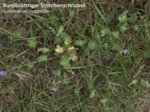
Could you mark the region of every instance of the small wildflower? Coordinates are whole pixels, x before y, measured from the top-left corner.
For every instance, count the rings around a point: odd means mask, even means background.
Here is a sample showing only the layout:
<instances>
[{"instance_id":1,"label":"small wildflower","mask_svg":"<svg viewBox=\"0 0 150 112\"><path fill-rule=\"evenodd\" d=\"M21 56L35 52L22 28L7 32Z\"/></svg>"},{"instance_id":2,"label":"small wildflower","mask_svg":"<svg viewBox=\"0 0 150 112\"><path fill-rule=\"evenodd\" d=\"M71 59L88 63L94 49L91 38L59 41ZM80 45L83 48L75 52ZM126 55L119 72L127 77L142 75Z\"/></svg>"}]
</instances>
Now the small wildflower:
<instances>
[{"instance_id":1,"label":"small wildflower","mask_svg":"<svg viewBox=\"0 0 150 112\"><path fill-rule=\"evenodd\" d=\"M59 91L60 90L56 87L52 88L52 90L54 93L58 93Z\"/></svg>"},{"instance_id":2,"label":"small wildflower","mask_svg":"<svg viewBox=\"0 0 150 112\"><path fill-rule=\"evenodd\" d=\"M0 71L0 76L5 76L6 74L6 72L4 71Z\"/></svg>"},{"instance_id":3,"label":"small wildflower","mask_svg":"<svg viewBox=\"0 0 150 112\"><path fill-rule=\"evenodd\" d=\"M127 55L128 54L128 50L126 49L124 50L123 51L122 49L121 54Z\"/></svg>"}]
</instances>

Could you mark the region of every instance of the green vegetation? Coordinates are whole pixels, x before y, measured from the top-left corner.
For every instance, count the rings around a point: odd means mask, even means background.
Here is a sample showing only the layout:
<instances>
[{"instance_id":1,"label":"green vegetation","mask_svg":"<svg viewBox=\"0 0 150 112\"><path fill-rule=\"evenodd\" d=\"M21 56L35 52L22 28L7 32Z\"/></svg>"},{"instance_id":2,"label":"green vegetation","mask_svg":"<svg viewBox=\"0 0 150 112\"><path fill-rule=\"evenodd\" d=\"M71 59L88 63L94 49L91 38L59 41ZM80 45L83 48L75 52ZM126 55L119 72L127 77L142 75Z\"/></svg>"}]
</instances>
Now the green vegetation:
<instances>
[{"instance_id":1,"label":"green vegetation","mask_svg":"<svg viewBox=\"0 0 150 112\"><path fill-rule=\"evenodd\" d=\"M50 9L50 13L42 14L31 13L25 14L13 14L1 13L0 22L0 112L150 112L150 106L149 108L150 100L149 96L150 88L150 4L149 0L101 0L93 2L85 0L83 0L87 7L79 9L73 8L59 8ZM72 0L72 3L78 3L77 0ZM1 4L6 0L2 0Z\"/></svg>"}]
</instances>

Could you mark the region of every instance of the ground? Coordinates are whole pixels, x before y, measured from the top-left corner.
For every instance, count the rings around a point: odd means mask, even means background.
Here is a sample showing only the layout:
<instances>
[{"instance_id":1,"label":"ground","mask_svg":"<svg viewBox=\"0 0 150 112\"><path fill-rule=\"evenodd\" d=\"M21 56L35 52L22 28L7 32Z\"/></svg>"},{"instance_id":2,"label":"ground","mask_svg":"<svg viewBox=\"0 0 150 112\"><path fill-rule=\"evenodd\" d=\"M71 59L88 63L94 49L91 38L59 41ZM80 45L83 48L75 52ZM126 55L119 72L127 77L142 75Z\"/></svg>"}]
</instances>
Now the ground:
<instances>
[{"instance_id":1,"label":"ground","mask_svg":"<svg viewBox=\"0 0 150 112\"><path fill-rule=\"evenodd\" d=\"M150 16L150 0L84 0L73 0L69 3L86 3L86 8L52 8L49 13L39 14L35 13L19 14L1 13L0 22L0 112L94 112L150 112L150 81ZM57 0L55 3L67 3L68 1ZM41 0L37 1L32 0L33 3L41 3ZM2 0L0 4L5 2L10 3L10 1ZM18 1L12 0L11 3L15 3Z\"/></svg>"}]
</instances>

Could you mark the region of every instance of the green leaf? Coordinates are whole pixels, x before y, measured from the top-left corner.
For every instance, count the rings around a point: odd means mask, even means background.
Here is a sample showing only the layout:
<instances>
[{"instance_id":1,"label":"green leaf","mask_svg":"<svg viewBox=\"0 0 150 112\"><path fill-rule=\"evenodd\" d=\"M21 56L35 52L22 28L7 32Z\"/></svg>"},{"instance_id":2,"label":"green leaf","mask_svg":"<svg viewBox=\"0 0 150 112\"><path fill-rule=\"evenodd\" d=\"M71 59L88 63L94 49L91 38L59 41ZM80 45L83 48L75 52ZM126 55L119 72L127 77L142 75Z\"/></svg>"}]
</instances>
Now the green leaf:
<instances>
[{"instance_id":1,"label":"green leaf","mask_svg":"<svg viewBox=\"0 0 150 112\"><path fill-rule=\"evenodd\" d=\"M64 42L65 45L70 45L72 41L71 38L71 37L67 38L66 38Z\"/></svg>"},{"instance_id":2,"label":"green leaf","mask_svg":"<svg viewBox=\"0 0 150 112\"><path fill-rule=\"evenodd\" d=\"M97 49L98 45L96 41L92 40L91 39L88 43L88 48L91 50Z\"/></svg>"},{"instance_id":3,"label":"green leaf","mask_svg":"<svg viewBox=\"0 0 150 112\"><path fill-rule=\"evenodd\" d=\"M40 48L36 51L40 52L45 53L49 52L49 48L43 47L44 48Z\"/></svg>"},{"instance_id":4,"label":"green leaf","mask_svg":"<svg viewBox=\"0 0 150 112\"><path fill-rule=\"evenodd\" d=\"M13 35L14 38L21 38L21 32L17 30L17 31L14 32Z\"/></svg>"},{"instance_id":5,"label":"green leaf","mask_svg":"<svg viewBox=\"0 0 150 112\"><path fill-rule=\"evenodd\" d=\"M123 23L127 23L128 18L127 17L127 11L123 12L121 15L120 14L118 18L119 22L125 24Z\"/></svg>"},{"instance_id":6,"label":"green leaf","mask_svg":"<svg viewBox=\"0 0 150 112\"><path fill-rule=\"evenodd\" d=\"M74 10L70 10L69 12L69 16L72 17L76 16L75 15L75 11Z\"/></svg>"},{"instance_id":7,"label":"green leaf","mask_svg":"<svg viewBox=\"0 0 150 112\"><path fill-rule=\"evenodd\" d=\"M64 28L61 24L61 26L59 26L58 31L56 36L58 37L64 30Z\"/></svg>"},{"instance_id":8,"label":"green leaf","mask_svg":"<svg viewBox=\"0 0 150 112\"><path fill-rule=\"evenodd\" d=\"M138 25L134 25L134 30L137 31L139 30L139 26Z\"/></svg>"},{"instance_id":9,"label":"green leaf","mask_svg":"<svg viewBox=\"0 0 150 112\"><path fill-rule=\"evenodd\" d=\"M57 70L53 69L55 70L52 70L52 74L56 76L60 76L62 72L61 69L58 68Z\"/></svg>"},{"instance_id":10,"label":"green leaf","mask_svg":"<svg viewBox=\"0 0 150 112\"><path fill-rule=\"evenodd\" d=\"M103 37L106 36L109 32L110 30L108 28L105 28L101 29L101 33L100 31L101 35L99 36Z\"/></svg>"},{"instance_id":11,"label":"green leaf","mask_svg":"<svg viewBox=\"0 0 150 112\"><path fill-rule=\"evenodd\" d=\"M96 91L94 90L93 89L90 95L90 98L94 98L96 95Z\"/></svg>"},{"instance_id":12,"label":"green leaf","mask_svg":"<svg viewBox=\"0 0 150 112\"><path fill-rule=\"evenodd\" d=\"M66 45L70 45L72 41L71 37L66 33L64 32L60 35L61 37L62 38L63 38L65 46Z\"/></svg>"},{"instance_id":13,"label":"green leaf","mask_svg":"<svg viewBox=\"0 0 150 112\"><path fill-rule=\"evenodd\" d=\"M120 37L119 36L119 32L117 31L112 31L112 36L116 38Z\"/></svg>"},{"instance_id":14,"label":"green leaf","mask_svg":"<svg viewBox=\"0 0 150 112\"><path fill-rule=\"evenodd\" d=\"M46 55L43 55L39 56L37 60L40 62L44 62L48 60L48 56Z\"/></svg>"},{"instance_id":15,"label":"green leaf","mask_svg":"<svg viewBox=\"0 0 150 112\"><path fill-rule=\"evenodd\" d=\"M141 82L141 86L148 88L150 88L150 84L149 81L145 80L142 79Z\"/></svg>"},{"instance_id":16,"label":"green leaf","mask_svg":"<svg viewBox=\"0 0 150 112\"><path fill-rule=\"evenodd\" d=\"M31 37L27 39L27 43L30 48L35 48L37 44L36 38L35 37Z\"/></svg>"},{"instance_id":17,"label":"green leaf","mask_svg":"<svg viewBox=\"0 0 150 112\"><path fill-rule=\"evenodd\" d=\"M125 32L127 29L126 25L122 25L120 28L120 30L121 32Z\"/></svg>"},{"instance_id":18,"label":"green leaf","mask_svg":"<svg viewBox=\"0 0 150 112\"><path fill-rule=\"evenodd\" d=\"M69 68L71 65L70 64L70 60L71 60L73 55L70 53L68 53L62 57L60 63L65 69Z\"/></svg>"},{"instance_id":19,"label":"green leaf","mask_svg":"<svg viewBox=\"0 0 150 112\"><path fill-rule=\"evenodd\" d=\"M129 87L133 85L137 84L138 80L137 79L133 79L135 80L131 80L133 81L128 85Z\"/></svg>"},{"instance_id":20,"label":"green leaf","mask_svg":"<svg viewBox=\"0 0 150 112\"><path fill-rule=\"evenodd\" d=\"M138 18L136 13L135 13L131 15L130 14L129 22L133 24L136 22L137 22L137 18Z\"/></svg>"},{"instance_id":21,"label":"green leaf","mask_svg":"<svg viewBox=\"0 0 150 112\"><path fill-rule=\"evenodd\" d=\"M62 57L60 64L65 68L66 68L70 67L70 63L68 62L71 60L67 59L64 55L64 57Z\"/></svg>"},{"instance_id":22,"label":"green leaf","mask_svg":"<svg viewBox=\"0 0 150 112\"><path fill-rule=\"evenodd\" d=\"M75 43L75 45L77 45L81 47L85 45L87 41L85 40L76 40Z\"/></svg>"},{"instance_id":23,"label":"green leaf","mask_svg":"<svg viewBox=\"0 0 150 112\"><path fill-rule=\"evenodd\" d=\"M63 43L63 39L60 37L55 37L54 40L55 44L62 44Z\"/></svg>"},{"instance_id":24,"label":"green leaf","mask_svg":"<svg viewBox=\"0 0 150 112\"><path fill-rule=\"evenodd\" d=\"M30 70L31 69L34 67L34 63L30 62L29 62L27 66Z\"/></svg>"}]
</instances>

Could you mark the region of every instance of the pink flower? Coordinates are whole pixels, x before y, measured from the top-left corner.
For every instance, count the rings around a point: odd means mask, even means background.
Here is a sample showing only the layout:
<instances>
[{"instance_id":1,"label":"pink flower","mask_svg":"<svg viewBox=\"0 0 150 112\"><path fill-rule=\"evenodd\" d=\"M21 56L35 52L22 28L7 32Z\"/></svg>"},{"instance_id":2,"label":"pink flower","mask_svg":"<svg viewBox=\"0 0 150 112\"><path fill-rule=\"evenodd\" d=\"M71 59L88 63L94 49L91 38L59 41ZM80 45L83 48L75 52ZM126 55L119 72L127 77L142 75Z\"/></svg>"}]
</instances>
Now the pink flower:
<instances>
[{"instance_id":1,"label":"pink flower","mask_svg":"<svg viewBox=\"0 0 150 112\"><path fill-rule=\"evenodd\" d=\"M52 87L52 91L55 93L58 93L59 91L59 89L55 87L53 89Z\"/></svg>"}]
</instances>

